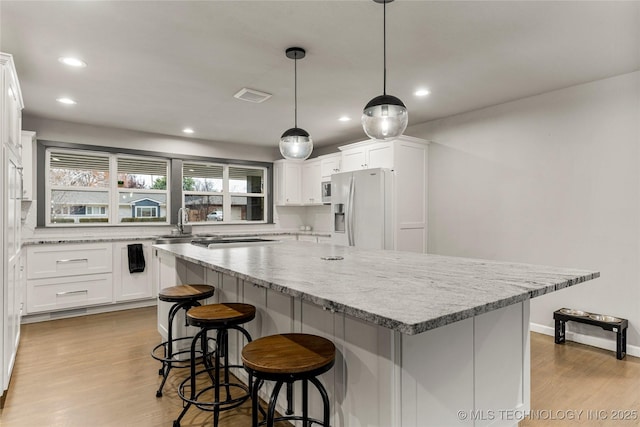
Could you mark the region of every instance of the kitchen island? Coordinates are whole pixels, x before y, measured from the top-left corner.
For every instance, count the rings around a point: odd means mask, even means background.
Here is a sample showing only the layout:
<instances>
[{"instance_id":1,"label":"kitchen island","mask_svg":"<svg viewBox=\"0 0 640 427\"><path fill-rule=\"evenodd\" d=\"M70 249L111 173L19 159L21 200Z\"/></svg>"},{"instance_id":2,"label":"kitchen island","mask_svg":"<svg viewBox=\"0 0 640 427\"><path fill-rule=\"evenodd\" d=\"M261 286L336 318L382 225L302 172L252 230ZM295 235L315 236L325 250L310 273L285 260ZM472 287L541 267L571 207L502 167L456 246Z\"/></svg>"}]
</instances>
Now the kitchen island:
<instances>
[{"instance_id":1,"label":"kitchen island","mask_svg":"<svg viewBox=\"0 0 640 427\"><path fill-rule=\"evenodd\" d=\"M159 289L181 283L207 283L217 287L214 301L238 301L255 305L260 313L247 328L253 337L286 332L302 332L319 334L333 340L338 351L335 368L322 376L332 401L332 426L514 426L529 409L529 299L598 277L598 272L563 268L389 251L377 251L302 242L280 242L258 246L209 249L188 244L155 245L153 272ZM159 309L160 332L165 332L166 307ZM238 358L242 343L234 342L230 358ZM317 399L312 396L311 412L316 410Z\"/></svg>"}]
</instances>

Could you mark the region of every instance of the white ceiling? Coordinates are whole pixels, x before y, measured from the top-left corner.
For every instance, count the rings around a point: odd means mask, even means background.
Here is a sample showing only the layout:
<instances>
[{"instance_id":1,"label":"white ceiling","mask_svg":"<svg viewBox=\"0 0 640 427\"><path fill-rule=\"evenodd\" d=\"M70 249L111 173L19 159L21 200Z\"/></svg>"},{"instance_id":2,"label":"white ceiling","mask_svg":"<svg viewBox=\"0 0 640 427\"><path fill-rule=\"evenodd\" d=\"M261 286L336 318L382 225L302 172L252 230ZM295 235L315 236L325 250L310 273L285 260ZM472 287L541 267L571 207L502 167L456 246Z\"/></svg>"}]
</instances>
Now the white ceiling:
<instances>
[{"instance_id":1,"label":"white ceiling","mask_svg":"<svg viewBox=\"0 0 640 427\"><path fill-rule=\"evenodd\" d=\"M305 59L298 61L298 125L309 132L318 146L366 138L359 123L362 109L370 99L382 93L382 5L369 0L350 1L0 1L0 50L14 55L25 102L25 114L74 122L95 124L179 136L186 125L195 128L194 138L276 147L281 133L293 125L293 61L285 58L285 48L298 45L308 51ZM397 0L387 6L388 92L402 99L408 107L410 125L569 86L629 72L640 69L640 2L436 1ZM232 95L245 86L274 94L261 105L236 100ZM70 69L56 60L63 55L77 55L89 64L85 69ZM79 101L73 106L59 105L54 99L65 95ZM433 92L426 98L416 98L412 92L422 86ZM354 119L346 123L336 120L344 114Z\"/></svg>"}]
</instances>

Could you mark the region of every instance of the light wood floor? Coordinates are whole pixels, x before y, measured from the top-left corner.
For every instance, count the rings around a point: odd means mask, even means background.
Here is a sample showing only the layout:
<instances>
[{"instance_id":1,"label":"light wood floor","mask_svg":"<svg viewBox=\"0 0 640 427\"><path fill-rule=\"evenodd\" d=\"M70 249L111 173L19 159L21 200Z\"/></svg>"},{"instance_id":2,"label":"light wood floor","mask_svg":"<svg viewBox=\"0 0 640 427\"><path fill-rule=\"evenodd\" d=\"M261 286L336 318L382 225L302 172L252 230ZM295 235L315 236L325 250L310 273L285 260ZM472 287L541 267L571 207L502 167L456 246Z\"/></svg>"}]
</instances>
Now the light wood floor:
<instances>
[{"instance_id":1,"label":"light wood floor","mask_svg":"<svg viewBox=\"0 0 640 427\"><path fill-rule=\"evenodd\" d=\"M148 355L150 351L159 341L156 325L156 311L154 307L139 309L31 324L22 326L22 339L10 388L0 418L0 425L10 427L86 427L90 426L147 427L170 426L182 408L182 402L173 391L187 370L173 370L161 399L154 396L161 377L157 375L159 364ZM532 333L532 409L542 417L582 410L581 420L573 422L546 419L522 421L520 427L605 426L640 426L640 414L632 421L599 421L587 418L587 410L601 410L611 417L613 410L640 410L640 359L629 357L619 362L613 353L577 344L554 345L552 337ZM240 408L221 415L221 427L250 426L249 408L246 404ZM212 414L192 408L182 422L181 427L212 426Z\"/></svg>"}]
</instances>

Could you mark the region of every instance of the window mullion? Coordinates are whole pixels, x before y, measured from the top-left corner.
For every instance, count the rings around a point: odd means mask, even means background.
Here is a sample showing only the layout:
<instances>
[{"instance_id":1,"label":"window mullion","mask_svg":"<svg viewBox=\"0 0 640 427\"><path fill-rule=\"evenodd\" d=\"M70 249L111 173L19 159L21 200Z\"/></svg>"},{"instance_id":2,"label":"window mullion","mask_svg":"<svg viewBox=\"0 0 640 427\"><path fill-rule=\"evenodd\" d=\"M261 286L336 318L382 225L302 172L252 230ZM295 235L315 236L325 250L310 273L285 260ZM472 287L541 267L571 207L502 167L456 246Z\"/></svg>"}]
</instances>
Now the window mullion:
<instances>
[{"instance_id":1,"label":"window mullion","mask_svg":"<svg viewBox=\"0 0 640 427\"><path fill-rule=\"evenodd\" d=\"M225 165L223 169L223 222L231 221L231 199L229 191L230 186L229 185L229 165Z\"/></svg>"},{"instance_id":2,"label":"window mullion","mask_svg":"<svg viewBox=\"0 0 640 427\"><path fill-rule=\"evenodd\" d=\"M110 182L109 189L109 218L108 222L111 224L117 224L118 220L119 200L120 194L119 196L117 181L118 181L117 168L117 156L112 154L110 155L109 172Z\"/></svg>"}]
</instances>

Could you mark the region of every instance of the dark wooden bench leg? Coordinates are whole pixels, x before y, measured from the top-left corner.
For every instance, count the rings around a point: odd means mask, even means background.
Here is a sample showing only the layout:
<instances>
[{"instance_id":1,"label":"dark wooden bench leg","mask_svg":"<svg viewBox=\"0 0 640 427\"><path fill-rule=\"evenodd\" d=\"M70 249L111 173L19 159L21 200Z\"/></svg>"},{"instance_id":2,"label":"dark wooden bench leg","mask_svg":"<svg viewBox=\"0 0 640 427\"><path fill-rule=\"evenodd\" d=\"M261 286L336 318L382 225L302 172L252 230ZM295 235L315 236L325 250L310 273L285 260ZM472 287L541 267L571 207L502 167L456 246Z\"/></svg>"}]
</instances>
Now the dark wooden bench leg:
<instances>
[{"instance_id":1,"label":"dark wooden bench leg","mask_svg":"<svg viewBox=\"0 0 640 427\"><path fill-rule=\"evenodd\" d=\"M565 341L565 322L561 320L556 319L555 322L555 343L557 344L564 343Z\"/></svg>"},{"instance_id":2,"label":"dark wooden bench leg","mask_svg":"<svg viewBox=\"0 0 640 427\"><path fill-rule=\"evenodd\" d=\"M626 340L627 330L628 329L624 328L618 331L617 332L617 341L616 356L618 360L619 360L623 359L626 355Z\"/></svg>"}]
</instances>

